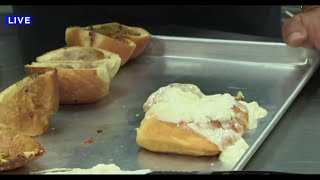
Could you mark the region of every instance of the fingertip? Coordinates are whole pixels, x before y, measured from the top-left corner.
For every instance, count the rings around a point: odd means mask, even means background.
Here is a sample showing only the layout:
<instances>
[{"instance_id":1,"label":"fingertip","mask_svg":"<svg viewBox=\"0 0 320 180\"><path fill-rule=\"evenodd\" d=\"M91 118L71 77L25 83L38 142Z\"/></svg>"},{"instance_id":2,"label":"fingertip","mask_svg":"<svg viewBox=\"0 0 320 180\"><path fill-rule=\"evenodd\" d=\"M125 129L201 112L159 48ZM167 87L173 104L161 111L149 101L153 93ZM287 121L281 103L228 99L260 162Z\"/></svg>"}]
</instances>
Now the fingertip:
<instances>
[{"instance_id":1,"label":"fingertip","mask_svg":"<svg viewBox=\"0 0 320 180\"><path fill-rule=\"evenodd\" d=\"M284 42L290 46L295 47L302 46L305 41L306 41L307 37L307 32L302 22L302 18L301 15L297 15L292 18L288 20L283 24L282 31L283 38Z\"/></svg>"},{"instance_id":2,"label":"fingertip","mask_svg":"<svg viewBox=\"0 0 320 180\"><path fill-rule=\"evenodd\" d=\"M286 43L290 46L293 47L298 47L304 44L305 40L306 40L307 36L305 32L295 32L288 36Z\"/></svg>"}]
</instances>

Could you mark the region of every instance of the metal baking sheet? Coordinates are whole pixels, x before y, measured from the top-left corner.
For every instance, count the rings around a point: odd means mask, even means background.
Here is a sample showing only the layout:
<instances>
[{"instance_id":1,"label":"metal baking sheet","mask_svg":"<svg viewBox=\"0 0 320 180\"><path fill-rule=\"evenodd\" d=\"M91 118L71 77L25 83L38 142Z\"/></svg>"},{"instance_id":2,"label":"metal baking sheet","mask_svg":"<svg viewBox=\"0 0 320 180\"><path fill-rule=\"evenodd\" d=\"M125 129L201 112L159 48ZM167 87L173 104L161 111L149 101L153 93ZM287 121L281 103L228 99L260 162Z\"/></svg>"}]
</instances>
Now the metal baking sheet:
<instances>
[{"instance_id":1,"label":"metal baking sheet","mask_svg":"<svg viewBox=\"0 0 320 180\"><path fill-rule=\"evenodd\" d=\"M154 171L190 171L205 172L241 170L246 164L282 116L318 66L319 58L318 52L301 48L290 48L282 43L276 43L237 41L158 36L154 36L149 45L142 56L130 62L121 69L111 83L111 94L98 103L89 105L77 105L60 106L60 110L53 118L51 126L47 133L36 138L46 148L46 155L24 167L9 173L26 173L33 171L55 168L90 168L101 163L107 164L113 163L125 170L150 169ZM244 138L250 147L244 155L234 167L224 166L216 157L197 157L155 153L139 148L135 142L136 130L144 116L142 105L150 94L159 88L171 83L191 83L197 85L205 94L226 93L235 94L240 90L244 93L246 101L255 101L268 110L268 116L260 120L258 128L245 134ZM83 146L83 142L92 137L96 140L88 146Z\"/></svg>"}]
</instances>

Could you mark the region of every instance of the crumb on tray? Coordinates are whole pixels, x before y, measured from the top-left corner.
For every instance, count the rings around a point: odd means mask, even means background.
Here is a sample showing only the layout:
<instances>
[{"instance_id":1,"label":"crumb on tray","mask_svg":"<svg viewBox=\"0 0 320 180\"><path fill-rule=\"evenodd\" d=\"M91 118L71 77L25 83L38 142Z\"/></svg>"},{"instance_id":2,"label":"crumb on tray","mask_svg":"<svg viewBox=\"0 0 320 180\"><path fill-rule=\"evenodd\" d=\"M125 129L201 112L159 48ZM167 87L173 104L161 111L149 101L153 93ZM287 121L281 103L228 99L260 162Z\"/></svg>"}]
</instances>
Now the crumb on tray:
<instances>
[{"instance_id":1,"label":"crumb on tray","mask_svg":"<svg viewBox=\"0 0 320 180\"><path fill-rule=\"evenodd\" d=\"M82 146L87 147L91 145L91 144L95 142L96 138L94 137L90 137L89 139L85 140L82 144Z\"/></svg>"},{"instance_id":2,"label":"crumb on tray","mask_svg":"<svg viewBox=\"0 0 320 180\"><path fill-rule=\"evenodd\" d=\"M99 129L95 132L100 133L104 132L103 131Z\"/></svg>"}]
</instances>

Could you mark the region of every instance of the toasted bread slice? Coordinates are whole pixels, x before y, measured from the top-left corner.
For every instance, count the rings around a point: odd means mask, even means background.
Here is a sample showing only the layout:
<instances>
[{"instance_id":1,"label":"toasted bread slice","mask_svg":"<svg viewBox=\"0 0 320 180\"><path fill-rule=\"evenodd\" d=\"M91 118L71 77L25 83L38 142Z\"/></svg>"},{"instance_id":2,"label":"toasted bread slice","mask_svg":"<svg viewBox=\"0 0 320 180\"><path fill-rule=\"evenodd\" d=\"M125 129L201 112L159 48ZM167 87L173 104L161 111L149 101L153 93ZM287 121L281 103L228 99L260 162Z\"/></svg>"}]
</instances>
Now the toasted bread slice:
<instances>
[{"instance_id":1,"label":"toasted bread slice","mask_svg":"<svg viewBox=\"0 0 320 180\"><path fill-rule=\"evenodd\" d=\"M44 148L37 142L32 138L29 136L24 135L15 133L14 131L0 131L0 171L12 170L21 167L34 160L35 160L44 154L45 152Z\"/></svg>"},{"instance_id":2,"label":"toasted bread slice","mask_svg":"<svg viewBox=\"0 0 320 180\"><path fill-rule=\"evenodd\" d=\"M55 69L57 70L58 78L59 80L60 104L79 104L94 103L98 101L108 94L111 81L119 69L121 60L119 56L113 53L100 49L85 47L69 47L55 50L47 53L37 58L37 62L34 62L30 65L25 65L25 70L27 74Z\"/></svg>"},{"instance_id":3,"label":"toasted bread slice","mask_svg":"<svg viewBox=\"0 0 320 180\"><path fill-rule=\"evenodd\" d=\"M18 82L12 85L0 93L0 130L11 130L25 135L34 136L39 135L45 132L49 126L52 115L57 112L59 104L59 97L57 75L55 71L49 71L39 75L35 74L29 76Z\"/></svg>"},{"instance_id":4,"label":"toasted bread slice","mask_svg":"<svg viewBox=\"0 0 320 180\"><path fill-rule=\"evenodd\" d=\"M144 29L140 27L133 27L124 25L116 22L111 22L113 23L100 24L94 25L89 27L94 31L103 34L107 36L117 38L119 37L130 40L135 43L136 47L130 59L136 58L138 56L142 53L148 44L151 38L151 34L147 31Z\"/></svg>"},{"instance_id":5,"label":"toasted bread slice","mask_svg":"<svg viewBox=\"0 0 320 180\"><path fill-rule=\"evenodd\" d=\"M94 47L110 51L119 55L121 59L121 65L123 65L129 60L133 53L136 47L136 44L130 40L122 38L123 37L114 37L103 34L99 31L95 31L95 30L89 28L77 27L71 27L66 29L65 34L65 39L67 46L75 46Z\"/></svg>"}]
</instances>

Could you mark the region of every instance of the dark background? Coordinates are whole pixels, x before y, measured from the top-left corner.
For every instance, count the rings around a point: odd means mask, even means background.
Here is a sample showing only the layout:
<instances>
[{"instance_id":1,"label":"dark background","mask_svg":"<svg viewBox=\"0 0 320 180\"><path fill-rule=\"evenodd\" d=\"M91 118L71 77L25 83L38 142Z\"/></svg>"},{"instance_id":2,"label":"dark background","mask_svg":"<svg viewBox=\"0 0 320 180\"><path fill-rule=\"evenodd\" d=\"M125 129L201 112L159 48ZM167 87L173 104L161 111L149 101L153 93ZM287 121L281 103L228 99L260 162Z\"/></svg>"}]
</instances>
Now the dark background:
<instances>
[{"instance_id":1,"label":"dark background","mask_svg":"<svg viewBox=\"0 0 320 180\"><path fill-rule=\"evenodd\" d=\"M65 28L69 26L84 26L115 21L126 25L143 27L155 35L167 35L197 37L202 37L202 33L196 33L195 29L220 31L237 33L275 38L281 38L280 13L280 6L170 6L166 5L158 6L124 6L119 6L13 6L13 14L26 15L31 15L33 19L33 24L29 27L18 27L17 30L21 44L26 63L30 63L35 57L47 51L61 47L65 45L64 36Z\"/></svg>"}]
</instances>

